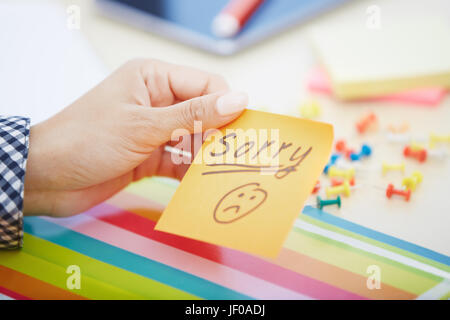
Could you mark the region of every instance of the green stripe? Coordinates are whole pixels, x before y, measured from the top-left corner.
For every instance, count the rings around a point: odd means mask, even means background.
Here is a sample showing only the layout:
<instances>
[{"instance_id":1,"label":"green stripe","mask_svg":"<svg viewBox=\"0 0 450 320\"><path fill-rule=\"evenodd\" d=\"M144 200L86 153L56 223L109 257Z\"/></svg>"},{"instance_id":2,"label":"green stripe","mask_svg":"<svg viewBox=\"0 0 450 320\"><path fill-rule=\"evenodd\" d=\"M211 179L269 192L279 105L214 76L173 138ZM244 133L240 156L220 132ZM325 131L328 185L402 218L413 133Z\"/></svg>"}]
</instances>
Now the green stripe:
<instances>
[{"instance_id":1,"label":"green stripe","mask_svg":"<svg viewBox=\"0 0 450 320\"><path fill-rule=\"evenodd\" d=\"M447 293L443 295L443 296L438 299L440 300L449 300L450 298L450 292L447 292Z\"/></svg>"},{"instance_id":2,"label":"green stripe","mask_svg":"<svg viewBox=\"0 0 450 320\"><path fill-rule=\"evenodd\" d=\"M115 287L120 288L144 299L199 299L193 295L153 280L105 263L42 239L26 233L25 240L26 244L22 250L29 254L65 268L70 265L79 265L83 276L87 276Z\"/></svg>"},{"instance_id":3,"label":"green stripe","mask_svg":"<svg viewBox=\"0 0 450 320\"><path fill-rule=\"evenodd\" d=\"M331 231L354 238L359 240L373 245L396 253L420 262L424 263L450 273L450 267L444 264L413 253L384 243L358 234L327 223L321 221L305 215L301 214L299 217L299 219Z\"/></svg>"}]
</instances>

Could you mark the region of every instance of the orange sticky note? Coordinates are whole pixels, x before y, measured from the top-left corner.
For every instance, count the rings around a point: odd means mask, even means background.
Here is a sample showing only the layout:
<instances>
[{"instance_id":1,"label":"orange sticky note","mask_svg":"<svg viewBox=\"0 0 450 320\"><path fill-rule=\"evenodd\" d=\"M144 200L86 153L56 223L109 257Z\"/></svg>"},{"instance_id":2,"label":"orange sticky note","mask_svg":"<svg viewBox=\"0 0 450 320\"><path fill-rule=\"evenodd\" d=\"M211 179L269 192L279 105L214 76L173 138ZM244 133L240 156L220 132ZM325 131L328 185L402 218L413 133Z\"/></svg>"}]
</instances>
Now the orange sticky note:
<instances>
[{"instance_id":1,"label":"orange sticky note","mask_svg":"<svg viewBox=\"0 0 450 320\"><path fill-rule=\"evenodd\" d=\"M208 136L158 222L155 229L251 253L274 258L281 248L285 239L328 160L331 152L333 136L333 129L331 125L315 121L250 110L246 110L238 119L215 133Z\"/></svg>"}]
</instances>

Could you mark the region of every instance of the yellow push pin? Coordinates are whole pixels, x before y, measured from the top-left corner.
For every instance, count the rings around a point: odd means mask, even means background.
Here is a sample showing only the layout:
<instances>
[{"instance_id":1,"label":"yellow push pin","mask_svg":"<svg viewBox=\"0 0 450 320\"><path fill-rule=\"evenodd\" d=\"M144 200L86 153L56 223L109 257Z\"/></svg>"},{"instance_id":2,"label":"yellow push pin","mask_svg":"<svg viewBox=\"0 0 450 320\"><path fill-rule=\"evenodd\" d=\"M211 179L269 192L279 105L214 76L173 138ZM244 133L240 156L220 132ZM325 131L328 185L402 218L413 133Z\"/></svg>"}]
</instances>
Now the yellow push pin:
<instances>
[{"instance_id":1,"label":"yellow push pin","mask_svg":"<svg viewBox=\"0 0 450 320\"><path fill-rule=\"evenodd\" d=\"M327 187L326 190L326 194L329 199L331 196L335 196L341 194L347 197L350 196L351 191L349 182L348 181L344 181L341 185L332 187Z\"/></svg>"},{"instance_id":2,"label":"yellow push pin","mask_svg":"<svg viewBox=\"0 0 450 320\"><path fill-rule=\"evenodd\" d=\"M355 171L356 170L352 167L345 170L343 169L339 169L335 166L331 166L328 171L328 175L331 177L339 177L349 180L354 177Z\"/></svg>"},{"instance_id":3,"label":"yellow push pin","mask_svg":"<svg viewBox=\"0 0 450 320\"><path fill-rule=\"evenodd\" d=\"M399 164L389 164L385 162L383 162L382 165L382 174L384 175L389 171L395 171L393 170L401 171L403 174L405 169L405 165L403 162Z\"/></svg>"},{"instance_id":4,"label":"yellow push pin","mask_svg":"<svg viewBox=\"0 0 450 320\"><path fill-rule=\"evenodd\" d=\"M403 179L402 184L407 190L415 191L417 185L422 182L423 177L422 173L418 171L414 171L411 175L410 177L407 177Z\"/></svg>"},{"instance_id":5,"label":"yellow push pin","mask_svg":"<svg viewBox=\"0 0 450 320\"><path fill-rule=\"evenodd\" d=\"M418 143L414 141L410 143L410 147L411 151L415 151L414 152L423 150L424 149L426 148L423 145L423 144Z\"/></svg>"},{"instance_id":6,"label":"yellow push pin","mask_svg":"<svg viewBox=\"0 0 450 320\"><path fill-rule=\"evenodd\" d=\"M429 147L434 149L437 143L450 143L450 135L437 135L433 133L431 133L429 139Z\"/></svg>"},{"instance_id":7,"label":"yellow push pin","mask_svg":"<svg viewBox=\"0 0 450 320\"><path fill-rule=\"evenodd\" d=\"M301 105L300 109L300 113L301 117L310 119L319 117L321 113L321 108L319 104L316 100L310 100L312 101L308 101Z\"/></svg>"}]
</instances>

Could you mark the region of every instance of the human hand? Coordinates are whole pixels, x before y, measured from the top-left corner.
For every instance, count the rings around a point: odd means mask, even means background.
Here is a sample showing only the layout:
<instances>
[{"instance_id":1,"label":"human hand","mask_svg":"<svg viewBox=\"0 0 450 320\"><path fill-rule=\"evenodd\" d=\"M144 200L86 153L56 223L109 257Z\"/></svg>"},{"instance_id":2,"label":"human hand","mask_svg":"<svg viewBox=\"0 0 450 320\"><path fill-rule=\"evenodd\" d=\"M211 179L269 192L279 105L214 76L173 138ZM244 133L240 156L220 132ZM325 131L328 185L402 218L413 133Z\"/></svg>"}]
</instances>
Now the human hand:
<instances>
[{"instance_id":1,"label":"human hand","mask_svg":"<svg viewBox=\"0 0 450 320\"><path fill-rule=\"evenodd\" d=\"M230 92L226 83L221 77L190 68L170 64L159 61L142 59L128 62L113 73L97 86L56 115L30 128L29 151L26 171L24 197L24 211L25 215L46 214L57 216L66 216L81 212L107 199L130 183L144 177L155 175L182 178L188 166L171 162L171 154L164 150L164 146L171 138L172 132L177 129L185 129L193 133L194 121L202 121L202 130L218 128L237 118L248 103L247 94Z\"/></svg>"}]
</instances>

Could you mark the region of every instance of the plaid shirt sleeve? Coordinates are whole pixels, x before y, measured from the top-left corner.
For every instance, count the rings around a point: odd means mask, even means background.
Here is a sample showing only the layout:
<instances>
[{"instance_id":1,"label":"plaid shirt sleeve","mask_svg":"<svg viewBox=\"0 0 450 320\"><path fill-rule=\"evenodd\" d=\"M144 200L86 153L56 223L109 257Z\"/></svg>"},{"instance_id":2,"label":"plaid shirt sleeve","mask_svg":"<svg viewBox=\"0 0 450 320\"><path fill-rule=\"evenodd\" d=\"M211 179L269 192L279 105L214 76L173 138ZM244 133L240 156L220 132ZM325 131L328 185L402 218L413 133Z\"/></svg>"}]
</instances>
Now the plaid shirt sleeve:
<instances>
[{"instance_id":1,"label":"plaid shirt sleeve","mask_svg":"<svg viewBox=\"0 0 450 320\"><path fill-rule=\"evenodd\" d=\"M0 115L0 249L14 249L22 247L23 237L23 209L24 181L26 164L28 153L28 142L30 123L29 118L17 117L5 117Z\"/></svg>"}]
</instances>

